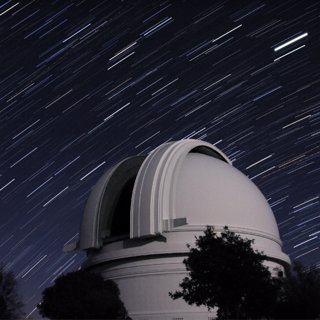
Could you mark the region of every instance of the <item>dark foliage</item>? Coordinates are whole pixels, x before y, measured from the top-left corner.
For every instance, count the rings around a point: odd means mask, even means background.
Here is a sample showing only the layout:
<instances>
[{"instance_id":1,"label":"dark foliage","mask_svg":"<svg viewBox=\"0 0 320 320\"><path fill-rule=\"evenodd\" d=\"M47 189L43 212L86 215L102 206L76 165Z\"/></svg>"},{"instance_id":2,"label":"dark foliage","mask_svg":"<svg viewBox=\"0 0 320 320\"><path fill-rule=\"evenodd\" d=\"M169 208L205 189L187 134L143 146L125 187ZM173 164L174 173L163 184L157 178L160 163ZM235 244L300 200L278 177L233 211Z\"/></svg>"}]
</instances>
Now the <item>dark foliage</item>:
<instances>
[{"instance_id":1,"label":"dark foliage","mask_svg":"<svg viewBox=\"0 0 320 320\"><path fill-rule=\"evenodd\" d=\"M193 249L189 246L190 250L188 258L183 261L190 276L184 278L180 286L181 290L168 294L174 299L182 298L189 304L203 305L210 309L218 307L218 319L241 319L269 317L277 300L277 295L279 288L279 280L272 278L269 269L263 265L263 261L267 258L262 253L255 251L252 247L253 240L243 239L238 235L230 231L225 227L221 235L217 235L212 227L207 227L203 236L196 237L196 245Z\"/></svg>"},{"instance_id":2,"label":"dark foliage","mask_svg":"<svg viewBox=\"0 0 320 320\"><path fill-rule=\"evenodd\" d=\"M282 286L279 298L279 302L273 314L273 319L320 319L320 270L314 269L304 269L301 264L295 263L292 271L287 274L287 277L282 279Z\"/></svg>"},{"instance_id":3,"label":"dark foliage","mask_svg":"<svg viewBox=\"0 0 320 320\"><path fill-rule=\"evenodd\" d=\"M5 269L0 265L0 319L13 319L22 318L24 314L23 311L23 304L20 299L17 293L16 285L16 281L12 272L3 270Z\"/></svg>"},{"instance_id":4,"label":"dark foliage","mask_svg":"<svg viewBox=\"0 0 320 320\"><path fill-rule=\"evenodd\" d=\"M120 293L116 284L110 280L104 280L101 275L96 274L83 270L79 270L62 276L56 279L54 285L44 290L43 293L42 301L38 306L39 311L42 316L52 319L128 319L126 310L123 303L120 299Z\"/></svg>"}]
</instances>

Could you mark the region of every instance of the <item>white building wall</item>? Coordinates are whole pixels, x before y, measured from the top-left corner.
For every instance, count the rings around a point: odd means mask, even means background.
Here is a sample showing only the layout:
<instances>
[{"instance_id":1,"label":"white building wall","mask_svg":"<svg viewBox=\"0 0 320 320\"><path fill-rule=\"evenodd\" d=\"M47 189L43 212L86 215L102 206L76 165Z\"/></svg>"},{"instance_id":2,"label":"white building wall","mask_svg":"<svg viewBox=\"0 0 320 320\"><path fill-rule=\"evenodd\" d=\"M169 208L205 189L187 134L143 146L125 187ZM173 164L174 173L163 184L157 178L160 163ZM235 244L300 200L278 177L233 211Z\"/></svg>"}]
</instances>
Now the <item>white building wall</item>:
<instances>
[{"instance_id":1,"label":"white building wall","mask_svg":"<svg viewBox=\"0 0 320 320\"><path fill-rule=\"evenodd\" d=\"M118 284L121 294L121 298L133 320L171 320L175 319L184 320L207 320L215 316L215 311L210 312L204 307L190 306L182 299L174 300L169 297L169 291L173 292L179 289L179 284L187 274L183 261L189 251L186 245L188 243L192 245L195 241L195 235L203 235L204 225L197 230L182 230L165 233L163 237L146 240L123 240L108 244L88 257L85 267L89 267L92 271L100 273L106 279L112 279ZM264 244L267 249L274 241L256 236L255 238L260 245ZM266 265L269 266L271 271L276 267L282 269L281 265L267 260Z\"/></svg>"},{"instance_id":2,"label":"white building wall","mask_svg":"<svg viewBox=\"0 0 320 320\"><path fill-rule=\"evenodd\" d=\"M208 312L207 308L188 305L183 299L174 300L169 297L169 291L174 291L179 288L179 284L186 275L185 267L182 262L183 257L165 257L161 258L125 262L120 264L97 270L104 278L113 280L118 284L121 294L121 298L133 320L171 320L175 319L192 320L206 320L215 316L215 312Z\"/></svg>"}]
</instances>

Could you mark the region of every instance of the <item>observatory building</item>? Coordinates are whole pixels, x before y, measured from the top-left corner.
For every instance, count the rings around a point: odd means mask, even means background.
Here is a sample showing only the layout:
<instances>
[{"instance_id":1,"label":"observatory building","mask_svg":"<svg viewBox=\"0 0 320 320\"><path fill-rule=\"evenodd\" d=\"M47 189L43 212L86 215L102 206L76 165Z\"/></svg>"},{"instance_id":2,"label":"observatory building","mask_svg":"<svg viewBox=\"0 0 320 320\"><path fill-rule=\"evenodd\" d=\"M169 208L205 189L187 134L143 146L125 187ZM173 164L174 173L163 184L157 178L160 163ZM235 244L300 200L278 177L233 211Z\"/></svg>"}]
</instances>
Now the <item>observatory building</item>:
<instances>
[{"instance_id":1,"label":"observatory building","mask_svg":"<svg viewBox=\"0 0 320 320\"><path fill-rule=\"evenodd\" d=\"M254 248L267 254L268 260L264 263L271 268L281 268L290 263L288 256L282 252L282 246L275 218L265 198L256 186L243 174L232 166L230 160L218 149L210 143L189 139L162 144L146 156L136 156L125 159L108 170L99 180L91 192L84 211L81 228L80 239L76 248L87 252L87 259L83 267L101 274L106 279L112 279L117 283L121 292L121 298L133 320L213 320L215 313L209 313L205 307L190 306L183 299L173 300L169 297L168 292L175 291L186 273L183 261L189 251L185 244L194 244L195 236L202 234L208 224L214 226L216 231L221 231L225 226L245 238L254 239Z\"/></svg>"}]
</instances>

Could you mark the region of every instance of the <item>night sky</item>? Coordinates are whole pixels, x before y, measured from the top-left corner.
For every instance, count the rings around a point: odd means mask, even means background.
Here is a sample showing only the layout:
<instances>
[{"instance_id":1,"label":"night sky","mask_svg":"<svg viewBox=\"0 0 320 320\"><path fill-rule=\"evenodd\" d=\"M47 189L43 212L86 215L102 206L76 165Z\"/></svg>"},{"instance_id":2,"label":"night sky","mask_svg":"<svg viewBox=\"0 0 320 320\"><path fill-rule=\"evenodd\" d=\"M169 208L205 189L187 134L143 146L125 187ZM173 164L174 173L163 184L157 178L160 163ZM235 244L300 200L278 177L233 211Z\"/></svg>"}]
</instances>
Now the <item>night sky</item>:
<instances>
[{"instance_id":1,"label":"night sky","mask_svg":"<svg viewBox=\"0 0 320 320\"><path fill-rule=\"evenodd\" d=\"M26 1L0 1L0 122L0 260L15 272L26 307L26 313L36 316L32 311L39 301L42 290L62 273L77 269L86 257L83 253L62 253L64 243L76 242L83 209L91 188L108 167L129 156L147 153L163 142L188 138L202 139L216 145L233 161L233 165L249 177L261 189L275 213L286 253L294 260L320 267L320 219L319 206L320 178L320 4L316 1L94 1Z\"/></svg>"}]
</instances>

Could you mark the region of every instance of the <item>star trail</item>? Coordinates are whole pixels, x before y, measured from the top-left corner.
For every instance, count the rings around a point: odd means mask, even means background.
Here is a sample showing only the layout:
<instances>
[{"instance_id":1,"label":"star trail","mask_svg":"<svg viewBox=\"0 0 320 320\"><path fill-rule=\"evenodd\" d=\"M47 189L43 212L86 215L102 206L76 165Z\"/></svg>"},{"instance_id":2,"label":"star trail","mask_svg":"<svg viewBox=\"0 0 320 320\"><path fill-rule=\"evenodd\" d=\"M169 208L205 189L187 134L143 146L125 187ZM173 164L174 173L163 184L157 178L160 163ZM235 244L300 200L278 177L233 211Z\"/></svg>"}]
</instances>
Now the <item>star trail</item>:
<instances>
[{"instance_id":1,"label":"star trail","mask_svg":"<svg viewBox=\"0 0 320 320\"><path fill-rule=\"evenodd\" d=\"M86 258L82 252L62 253L62 246L77 240L82 213L91 188L107 168L129 156L147 153L160 144L168 141L189 138L203 139L216 145L232 160L233 164L251 179L261 189L275 213L284 247L292 261L298 260L309 266L320 267L320 67L320 4L312 1L253 1L244 3L236 1L157 1L73 1L19 1L0 1L1 74L0 79L0 250L2 263L15 273L26 307L26 315L37 317L35 310L43 289L51 284L62 273L77 269Z\"/></svg>"}]
</instances>

